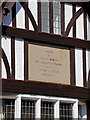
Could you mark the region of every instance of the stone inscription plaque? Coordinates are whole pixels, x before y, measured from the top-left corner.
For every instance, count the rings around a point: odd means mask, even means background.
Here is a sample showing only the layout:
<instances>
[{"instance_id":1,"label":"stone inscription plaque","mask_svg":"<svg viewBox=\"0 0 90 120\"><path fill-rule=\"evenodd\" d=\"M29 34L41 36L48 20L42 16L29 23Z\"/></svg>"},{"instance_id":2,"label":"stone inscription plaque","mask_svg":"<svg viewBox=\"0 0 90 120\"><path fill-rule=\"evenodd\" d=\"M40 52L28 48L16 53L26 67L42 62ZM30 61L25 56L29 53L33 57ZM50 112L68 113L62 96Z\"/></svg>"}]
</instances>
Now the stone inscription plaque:
<instances>
[{"instance_id":1,"label":"stone inscription plaque","mask_svg":"<svg viewBox=\"0 0 90 120\"><path fill-rule=\"evenodd\" d=\"M28 70L29 68L28 72L29 72L28 74L29 80L32 80L46 82L57 83L66 84L70 84L70 53L69 49L63 48L60 47L60 48L55 47L51 46L47 46L39 44L31 44L31 42L28 46L28 57L29 55L28 60L29 63Z\"/></svg>"}]
</instances>

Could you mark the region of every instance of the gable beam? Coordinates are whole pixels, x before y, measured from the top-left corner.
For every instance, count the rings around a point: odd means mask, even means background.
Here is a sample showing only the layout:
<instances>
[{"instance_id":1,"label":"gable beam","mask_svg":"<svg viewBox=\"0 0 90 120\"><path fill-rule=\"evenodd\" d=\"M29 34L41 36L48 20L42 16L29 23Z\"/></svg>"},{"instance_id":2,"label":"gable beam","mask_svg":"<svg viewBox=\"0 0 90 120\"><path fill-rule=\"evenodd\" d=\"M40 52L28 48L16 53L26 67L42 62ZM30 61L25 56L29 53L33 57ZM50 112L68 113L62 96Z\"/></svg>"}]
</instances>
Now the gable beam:
<instances>
[{"instance_id":1,"label":"gable beam","mask_svg":"<svg viewBox=\"0 0 90 120\"><path fill-rule=\"evenodd\" d=\"M13 79L14 80L7 79L3 79L2 82L2 92L10 92L15 93L26 94L30 94L43 95L48 96L63 97L67 97L80 99L85 100L90 100L90 93L89 95L90 89L86 88L79 87L75 86L60 84L56 84L50 83L49 84L44 82L40 82L30 81L32 80L28 81L17 80Z\"/></svg>"},{"instance_id":2,"label":"gable beam","mask_svg":"<svg viewBox=\"0 0 90 120\"><path fill-rule=\"evenodd\" d=\"M19 38L26 40L35 42L39 42L47 44L57 45L59 46L61 45L66 46L71 48L72 47L83 48L90 49L90 41L83 40L75 38L68 37L57 35L45 33L40 32L36 32L28 30L15 28L4 26L2 26L2 34L7 36Z\"/></svg>"}]
</instances>

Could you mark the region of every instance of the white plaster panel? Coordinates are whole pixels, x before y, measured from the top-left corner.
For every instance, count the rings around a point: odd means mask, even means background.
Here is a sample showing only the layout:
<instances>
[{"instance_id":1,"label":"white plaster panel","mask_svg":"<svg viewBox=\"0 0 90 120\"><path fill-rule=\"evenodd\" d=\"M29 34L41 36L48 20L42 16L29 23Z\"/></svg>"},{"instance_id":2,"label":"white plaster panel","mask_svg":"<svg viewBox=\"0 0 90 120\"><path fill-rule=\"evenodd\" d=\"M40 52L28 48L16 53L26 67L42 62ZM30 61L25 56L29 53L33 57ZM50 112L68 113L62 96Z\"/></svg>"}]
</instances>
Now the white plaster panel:
<instances>
[{"instance_id":1,"label":"white plaster panel","mask_svg":"<svg viewBox=\"0 0 90 120\"><path fill-rule=\"evenodd\" d=\"M1 39L1 45L7 57L9 63L10 69L11 72L11 38L9 37L2 36ZM6 77L6 72L4 64L2 62L2 77L6 78L7 76Z\"/></svg>"},{"instance_id":2,"label":"white plaster panel","mask_svg":"<svg viewBox=\"0 0 90 120\"><path fill-rule=\"evenodd\" d=\"M76 86L79 86L83 87L83 62L82 53L82 49L77 49L76 47L75 52L75 65L76 79Z\"/></svg>"},{"instance_id":3,"label":"white plaster panel","mask_svg":"<svg viewBox=\"0 0 90 120\"><path fill-rule=\"evenodd\" d=\"M65 4L65 31L67 27L67 26L70 21L72 17L72 5L66 4ZM69 37L72 37L72 30L71 28L69 35Z\"/></svg>"},{"instance_id":4,"label":"white plaster panel","mask_svg":"<svg viewBox=\"0 0 90 120\"><path fill-rule=\"evenodd\" d=\"M87 82L88 80L88 79L90 68L90 50L87 50L86 53L86 71L87 75L86 73L87 77ZM90 19L87 15L87 40L90 41Z\"/></svg>"},{"instance_id":5,"label":"white plaster panel","mask_svg":"<svg viewBox=\"0 0 90 120\"><path fill-rule=\"evenodd\" d=\"M88 64L88 50L86 50L86 79L88 82L88 71L89 73Z\"/></svg>"},{"instance_id":6,"label":"white plaster panel","mask_svg":"<svg viewBox=\"0 0 90 120\"><path fill-rule=\"evenodd\" d=\"M24 80L24 41L21 39L15 39L15 79L20 80Z\"/></svg>"},{"instance_id":7,"label":"white plaster panel","mask_svg":"<svg viewBox=\"0 0 90 120\"><path fill-rule=\"evenodd\" d=\"M1 69L2 74L1 78L7 78L7 76L5 66L3 60L1 60L1 64L2 70Z\"/></svg>"},{"instance_id":8,"label":"white plaster panel","mask_svg":"<svg viewBox=\"0 0 90 120\"><path fill-rule=\"evenodd\" d=\"M88 16L87 18L87 40L89 40L90 42L90 18Z\"/></svg>"},{"instance_id":9,"label":"white plaster panel","mask_svg":"<svg viewBox=\"0 0 90 120\"><path fill-rule=\"evenodd\" d=\"M89 73L90 69L90 50L87 50L86 53L86 68L87 78L87 82L88 80Z\"/></svg>"},{"instance_id":10,"label":"white plaster panel","mask_svg":"<svg viewBox=\"0 0 90 120\"><path fill-rule=\"evenodd\" d=\"M88 68L90 72L90 49L88 52Z\"/></svg>"},{"instance_id":11,"label":"white plaster panel","mask_svg":"<svg viewBox=\"0 0 90 120\"><path fill-rule=\"evenodd\" d=\"M76 37L82 39L84 39L84 26L83 15L82 13L76 21ZM76 11L78 11L80 8L81 7L76 7Z\"/></svg>"},{"instance_id":12,"label":"white plaster panel","mask_svg":"<svg viewBox=\"0 0 90 120\"><path fill-rule=\"evenodd\" d=\"M37 12L38 14L37 9L37 0L29 0L29 5L28 6L32 13L32 15L33 15L36 22L37 24ZM29 18L29 28L30 30L34 30L34 29L30 20Z\"/></svg>"},{"instance_id":13,"label":"white plaster panel","mask_svg":"<svg viewBox=\"0 0 90 120\"><path fill-rule=\"evenodd\" d=\"M23 28L24 30L25 26L25 12L23 8L24 7L20 7L22 6L17 2L16 3L16 12L17 16L16 14L16 19L17 23L16 21L16 27L19 28Z\"/></svg>"},{"instance_id":14,"label":"white plaster panel","mask_svg":"<svg viewBox=\"0 0 90 120\"><path fill-rule=\"evenodd\" d=\"M12 11L11 9L9 14L8 12L8 14L3 21L3 25L10 26L12 26Z\"/></svg>"}]
</instances>

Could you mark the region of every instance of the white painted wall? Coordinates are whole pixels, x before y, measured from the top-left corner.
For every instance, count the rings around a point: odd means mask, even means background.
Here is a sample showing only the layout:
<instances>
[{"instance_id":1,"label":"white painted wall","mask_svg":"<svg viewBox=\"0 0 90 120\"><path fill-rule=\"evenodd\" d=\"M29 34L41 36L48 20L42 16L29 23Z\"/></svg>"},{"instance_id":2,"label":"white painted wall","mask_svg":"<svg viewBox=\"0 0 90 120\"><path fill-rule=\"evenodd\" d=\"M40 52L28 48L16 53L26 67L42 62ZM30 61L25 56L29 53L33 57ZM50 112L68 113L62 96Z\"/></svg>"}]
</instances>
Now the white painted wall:
<instances>
[{"instance_id":1,"label":"white painted wall","mask_svg":"<svg viewBox=\"0 0 90 120\"><path fill-rule=\"evenodd\" d=\"M3 60L1 60L1 73L2 77L1 75L2 78L7 78L7 75L5 67Z\"/></svg>"},{"instance_id":2,"label":"white painted wall","mask_svg":"<svg viewBox=\"0 0 90 120\"><path fill-rule=\"evenodd\" d=\"M20 39L15 39L15 79L20 80L24 80L24 40Z\"/></svg>"},{"instance_id":3,"label":"white painted wall","mask_svg":"<svg viewBox=\"0 0 90 120\"><path fill-rule=\"evenodd\" d=\"M90 69L90 50L87 50L86 53L86 62L87 60L86 64L87 70L86 68L87 72L87 80L88 82L88 78ZM90 41L90 18L87 17L87 40Z\"/></svg>"},{"instance_id":4,"label":"white painted wall","mask_svg":"<svg viewBox=\"0 0 90 120\"><path fill-rule=\"evenodd\" d=\"M87 40L89 40L90 42L90 19L87 15Z\"/></svg>"},{"instance_id":5,"label":"white painted wall","mask_svg":"<svg viewBox=\"0 0 90 120\"><path fill-rule=\"evenodd\" d=\"M87 80L88 82L88 78L90 69L90 50L87 50L86 53L86 69L87 73L86 71L87 75L86 73L87 77Z\"/></svg>"},{"instance_id":6,"label":"white painted wall","mask_svg":"<svg viewBox=\"0 0 90 120\"><path fill-rule=\"evenodd\" d=\"M76 47L75 52L75 66L76 80L76 86L80 86L83 87L83 62L82 53L82 49L77 49Z\"/></svg>"},{"instance_id":7,"label":"white painted wall","mask_svg":"<svg viewBox=\"0 0 90 120\"><path fill-rule=\"evenodd\" d=\"M1 45L7 57L10 67L10 72L11 70L11 38L9 37L2 36L1 39ZM7 78L6 73L5 67L3 61L2 62L2 78Z\"/></svg>"},{"instance_id":8,"label":"white painted wall","mask_svg":"<svg viewBox=\"0 0 90 120\"><path fill-rule=\"evenodd\" d=\"M24 7L20 7L22 6L17 2L16 3L16 15L17 13L16 18L16 27L19 28L23 28L24 30L25 26L25 12L23 8Z\"/></svg>"},{"instance_id":9,"label":"white painted wall","mask_svg":"<svg viewBox=\"0 0 90 120\"><path fill-rule=\"evenodd\" d=\"M82 86L83 88L83 53L82 49L77 49L76 47L75 52L75 62L76 76L76 86ZM83 19L83 15L82 13L76 21L76 37L82 39L84 39L84 27L83 23L84 23ZM77 11L82 7L76 7L76 11Z\"/></svg>"},{"instance_id":10,"label":"white painted wall","mask_svg":"<svg viewBox=\"0 0 90 120\"><path fill-rule=\"evenodd\" d=\"M38 13L37 10L37 0L28 0L29 2L28 6L32 13L37 24L37 19L38 21L37 16L38 18L37 13ZM34 31L34 29L30 20L29 18L29 29Z\"/></svg>"},{"instance_id":11,"label":"white painted wall","mask_svg":"<svg viewBox=\"0 0 90 120\"><path fill-rule=\"evenodd\" d=\"M82 13L76 21L76 37L82 39L84 39L84 30L83 19L83 15ZM81 7L76 7L76 11L78 11L80 8Z\"/></svg>"},{"instance_id":12,"label":"white painted wall","mask_svg":"<svg viewBox=\"0 0 90 120\"><path fill-rule=\"evenodd\" d=\"M66 4L65 4L65 31L67 27L67 26L70 21L72 17L72 5ZM72 37L72 27L69 34L69 37Z\"/></svg>"},{"instance_id":13,"label":"white painted wall","mask_svg":"<svg viewBox=\"0 0 90 120\"><path fill-rule=\"evenodd\" d=\"M16 38L15 41L15 79L20 80L24 80L24 40ZM17 13L16 18L16 27L18 28L25 29L25 12L22 6L17 2L16 5L16 15Z\"/></svg>"}]
</instances>

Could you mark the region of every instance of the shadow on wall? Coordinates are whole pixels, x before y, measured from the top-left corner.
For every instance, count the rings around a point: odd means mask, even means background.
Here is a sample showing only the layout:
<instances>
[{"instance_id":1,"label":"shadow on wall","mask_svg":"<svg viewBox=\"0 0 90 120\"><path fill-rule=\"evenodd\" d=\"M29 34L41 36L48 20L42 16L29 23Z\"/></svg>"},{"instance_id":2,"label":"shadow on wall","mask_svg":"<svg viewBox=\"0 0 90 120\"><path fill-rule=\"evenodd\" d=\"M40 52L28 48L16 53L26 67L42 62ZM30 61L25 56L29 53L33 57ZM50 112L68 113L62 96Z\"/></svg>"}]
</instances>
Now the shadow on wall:
<instances>
[{"instance_id":1,"label":"shadow on wall","mask_svg":"<svg viewBox=\"0 0 90 120\"><path fill-rule=\"evenodd\" d=\"M88 78L88 86L90 89L90 71L89 69Z\"/></svg>"}]
</instances>

